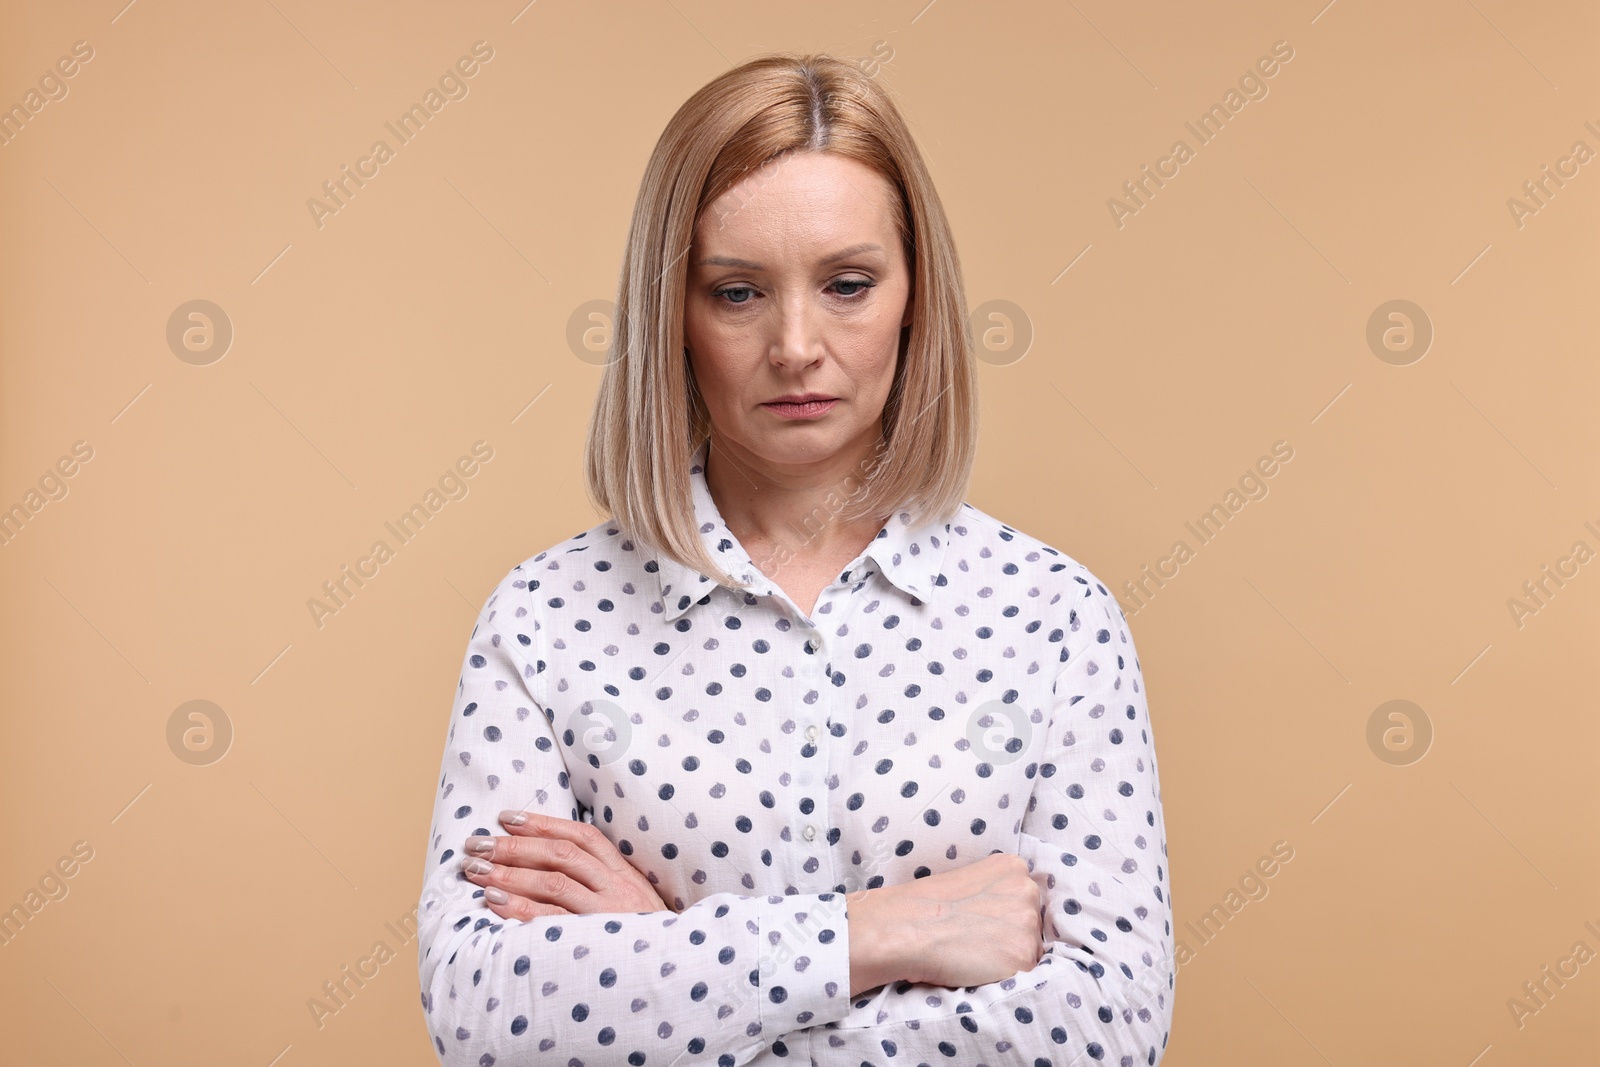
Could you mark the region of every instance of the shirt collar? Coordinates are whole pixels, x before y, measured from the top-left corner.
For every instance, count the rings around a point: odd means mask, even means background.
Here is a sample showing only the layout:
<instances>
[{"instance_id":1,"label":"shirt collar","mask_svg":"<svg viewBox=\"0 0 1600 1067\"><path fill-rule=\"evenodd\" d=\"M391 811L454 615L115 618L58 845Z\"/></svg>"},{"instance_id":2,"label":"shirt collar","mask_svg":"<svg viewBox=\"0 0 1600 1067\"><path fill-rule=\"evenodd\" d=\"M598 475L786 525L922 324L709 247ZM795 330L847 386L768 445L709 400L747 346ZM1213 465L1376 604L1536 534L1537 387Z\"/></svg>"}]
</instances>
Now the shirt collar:
<instances>
[{"instance_id":1,"label":"shirt collar","mask_svg":"<svg viewBox=\"0 0 1600 1067\"><path fill-rule=\"evenodd\" d=\"M949 540L951 521L931 521L914 526L909 512L896 512L877 535L841 573L857 572L865 578L867 559L897 588L925 602L936 587L946 584L940 570ZM701 538L712 558L720 560L729 574L748 582L750 595L771 596L779 592L775 584L758 567L726 525L708 489L705 472L709 438L697 447L690 465L692 500ZM717 585L711 577L664 556L656 558L665 621L672 622L696 604L705 602Z\"/></svg>"}]
</instances>

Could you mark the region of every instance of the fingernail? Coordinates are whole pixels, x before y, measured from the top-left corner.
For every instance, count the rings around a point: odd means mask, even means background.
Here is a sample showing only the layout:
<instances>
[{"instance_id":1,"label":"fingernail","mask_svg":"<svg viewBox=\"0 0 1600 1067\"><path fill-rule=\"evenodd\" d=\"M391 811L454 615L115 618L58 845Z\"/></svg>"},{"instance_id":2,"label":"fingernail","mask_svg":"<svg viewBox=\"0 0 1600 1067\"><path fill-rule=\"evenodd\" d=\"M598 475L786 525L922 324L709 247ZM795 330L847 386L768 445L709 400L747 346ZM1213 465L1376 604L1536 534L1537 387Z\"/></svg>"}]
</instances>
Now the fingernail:
<instances>
[{"instance_id":1,"label":"fingernail","mask_svg":"<svg viewBox=\"0 0 1600 1067\"><path fill-rule=\"evenodd\" d=\"M493 864L481 858L474 858L465 862L463 866L464 870L470 873L482 875L491 873L493 869Z\"/></svg>"},{"instance_id":2,"label":"fingernail","mask_svg":"<svg viewBox=\"0 0 1600 1067\"><path fill-rule=\"evenodd\" d=\"M526 812L507 810L501 812L499 816L502 822L508 825L519 826L527 823L527 817Z\"/></svg>"},{"instance_id":3,"label":"fingernail","mask_svg":"<svg viewBox=\"0 0 1600 1067\"><path fill-rule=\"evenodd\" d=\"M493 852L495 846L492 838L480 835L474 835L468 839L465 845L465 850L470 853L477 854L488 854Z\"/></svg>"},{"instance_id":4,"label":"fingernail","mask_svg":"<svg viewBox=\"0 0 1600 1067\"><path fill-rule=\"evenodd\" d=\"M485 897L491 902L497 904L506 904L509 899L508 893L498 887L491 886L484 889Z\"/></svg>"}]
</instances>

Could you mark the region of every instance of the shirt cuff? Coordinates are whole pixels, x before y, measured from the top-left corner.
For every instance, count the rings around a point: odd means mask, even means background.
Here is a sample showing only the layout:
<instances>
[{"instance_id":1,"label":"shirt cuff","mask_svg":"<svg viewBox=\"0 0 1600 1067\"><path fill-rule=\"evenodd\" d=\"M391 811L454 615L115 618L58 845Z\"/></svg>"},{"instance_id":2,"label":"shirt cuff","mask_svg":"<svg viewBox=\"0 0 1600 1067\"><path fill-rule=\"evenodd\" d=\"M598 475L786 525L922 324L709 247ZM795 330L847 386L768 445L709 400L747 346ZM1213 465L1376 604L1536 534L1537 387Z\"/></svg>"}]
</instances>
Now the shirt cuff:
<instances>
[{"instance_id":1,"label":"shirt cuff","mask_svg":"<svg viewBox=\"0 0 1600 1067\"><path fill-rule=\"evenodd\" d=\"M770 895L762 898L758 909L759 936L760 1018L763 1033L772 1037L797 1029L833 1022L845 1017L850 1012L849 965L850 954L845 895L840 892L812 894Z\"/></svg>"}]
</instances>

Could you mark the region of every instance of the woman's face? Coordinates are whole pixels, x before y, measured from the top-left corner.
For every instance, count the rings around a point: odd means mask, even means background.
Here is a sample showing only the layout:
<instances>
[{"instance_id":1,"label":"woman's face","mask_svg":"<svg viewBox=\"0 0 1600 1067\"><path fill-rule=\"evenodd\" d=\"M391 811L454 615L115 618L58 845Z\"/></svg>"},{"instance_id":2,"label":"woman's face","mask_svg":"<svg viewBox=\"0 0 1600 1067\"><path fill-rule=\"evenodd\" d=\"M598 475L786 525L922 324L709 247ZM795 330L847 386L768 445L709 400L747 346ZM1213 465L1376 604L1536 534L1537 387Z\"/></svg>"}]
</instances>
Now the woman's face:
<instances>
[{"instance_id":1,"label":"woman's face","mask_svg":"<svg viewBox=\"0 0 1600 1067\"><path fill-rule=\"evenodd\" d=\"M684 330L692 369L709 412L715 439L745 459L774 466L806 465L872 448L881 434L881 417L895 371L902 327L911 322L911 283L895 221L899 206L893 187L869 167L833 154L808 151L783 157L752 173L706 208L690 248ZM826 411L806 417L788 417L771 402L796 393L835 398Z\"/></svg>"}]
</instances>

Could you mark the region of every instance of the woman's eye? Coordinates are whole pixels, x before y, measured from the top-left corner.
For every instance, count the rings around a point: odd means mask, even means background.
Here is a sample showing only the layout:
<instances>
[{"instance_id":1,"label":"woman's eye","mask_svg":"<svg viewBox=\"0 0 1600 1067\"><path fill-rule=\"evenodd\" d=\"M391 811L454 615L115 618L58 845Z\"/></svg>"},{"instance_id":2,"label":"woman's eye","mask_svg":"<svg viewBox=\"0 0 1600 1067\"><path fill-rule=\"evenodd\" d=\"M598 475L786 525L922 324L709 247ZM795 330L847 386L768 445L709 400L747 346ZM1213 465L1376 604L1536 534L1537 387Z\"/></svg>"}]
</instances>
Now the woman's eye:
<instances>
[{"instance_id":1,"label":"woman's eye","mask_svg":"<svg viewBox=\"0 0 1600 1067\"><path fill-rule=\"evenodd\" d=\"M715 296L729 306L743 306L751 302L755 291L751 286L731 286L713 291ZM874 282L862 279L841 279L833 284L833 288L846 300L860 299L863 292L875 286ZM839 291L841 286L846 291Z\"/></svg>"}]
</instances>

